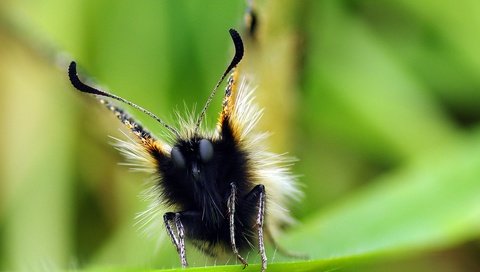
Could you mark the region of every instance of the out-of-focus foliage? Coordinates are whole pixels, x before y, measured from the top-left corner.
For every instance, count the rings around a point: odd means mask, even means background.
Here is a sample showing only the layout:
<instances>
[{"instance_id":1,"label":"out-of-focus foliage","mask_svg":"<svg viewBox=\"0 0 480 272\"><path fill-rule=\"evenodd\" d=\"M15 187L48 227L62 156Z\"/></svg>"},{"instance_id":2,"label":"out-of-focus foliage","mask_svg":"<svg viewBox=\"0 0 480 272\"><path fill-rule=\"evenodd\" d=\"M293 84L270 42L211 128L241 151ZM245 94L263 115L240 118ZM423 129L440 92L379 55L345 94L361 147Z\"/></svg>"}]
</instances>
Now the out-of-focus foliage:
<instances>
[{"instance_id":1,"label":"out-of-focus foliage","mask_svg":"<svg viewBox=\"0 0 480 272\"><path fill-rule=\"evenodd\" d=\"M257 85L258 103L266 109L260 127L272 132L271 149L280 152L286 151L300 159L294 169L304 187L305 198L291 208L300 222L278 240L288 249L309 254L311 261L292 260L268 250L271 271L312 271L335 269L377 271L462 271L479 269L480 195L480 2L474 0L444 1L397 0L388 2L349 0L301 1L258 0L259 30L256 44L247 44L245 63ZM241 1L142 1L47 0L43 1L5 0L0 3L0 119L3 129L0 135L0 264L2 270L45 270L75 268L95 271L179 267L178 259L160 224L150 238L138 231L133 217L147 205L137 196L143 189L144 174L130 172L117 164L123 160L110 144L109 135L122 138L118 121L89 97L74 92L68 83L64 66L72 59L77 60L83 72L94 76L95 81L116 93L154 112L171 123L175 120L174 111L201 107L229 60L232 50L227 30L232 27L242 29L245 3ZM216 263L189 247L190 264L201 267ZM218 94L208 113L207 121L213 129L222 96ZM130 111L155 133L160 134L162 127L137 112ZM212 268L218 271L237 271L241 266ZM248 271L257 271L259 266L249 265ZM254 250L249 258L255 263Z\"/></svg>"}]
</instances>

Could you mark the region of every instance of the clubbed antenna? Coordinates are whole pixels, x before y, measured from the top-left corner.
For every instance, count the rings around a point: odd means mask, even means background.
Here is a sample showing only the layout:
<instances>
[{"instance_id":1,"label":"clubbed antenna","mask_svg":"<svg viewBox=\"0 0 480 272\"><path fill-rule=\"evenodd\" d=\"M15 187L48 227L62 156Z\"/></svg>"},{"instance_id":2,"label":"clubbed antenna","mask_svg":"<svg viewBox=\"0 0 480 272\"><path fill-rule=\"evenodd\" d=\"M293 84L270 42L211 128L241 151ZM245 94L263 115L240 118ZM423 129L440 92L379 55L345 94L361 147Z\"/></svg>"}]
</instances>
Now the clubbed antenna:
<instances>
[{"instance_id":1,"label":"clubbed antenna","mask_svg":"<svg viewBox=\"0 0 480 272\"><path fill-rule=\"evenodd\" d=\"M88 85L82 82L77 75L76 62L72 61L68 68L68 75L71 82L74 87L81 92L88 93L100 96L108 97L122 102L133 107L134 108L139 110L148 115L157 121L174 134L180 139L180 135L176 129L167 124L162 120L154 114L147 110L131 102L113 94L108 93L95 88Z\"/></svg>"},{"instance_id":2,"label":"clubbed antenna","mask_svg":"<svg viewBox=\"0 0 480 272\"><path fill-rule=\"evenodd\" d=\"M207 100L205 105L202 110L197 120L195 127L194 133L196 134L200 125L213 98L219 86L222 82L226 76L232 69L236 67L243 57L244 52L244 48L243 43L241 37L237 31L233 29L230 29L229 32L235 47L235 54L230 64L225 71L211 93Z\"/></svg>"}]
</instances>

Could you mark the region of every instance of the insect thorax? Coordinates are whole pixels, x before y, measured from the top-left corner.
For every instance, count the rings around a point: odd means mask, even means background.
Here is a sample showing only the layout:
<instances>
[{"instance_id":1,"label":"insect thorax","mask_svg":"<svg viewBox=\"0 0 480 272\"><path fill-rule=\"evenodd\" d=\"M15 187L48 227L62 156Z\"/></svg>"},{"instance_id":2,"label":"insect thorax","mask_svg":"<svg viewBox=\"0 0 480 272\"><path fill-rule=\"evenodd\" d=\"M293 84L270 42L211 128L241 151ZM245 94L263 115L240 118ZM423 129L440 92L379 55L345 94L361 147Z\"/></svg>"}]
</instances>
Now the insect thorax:
<instances>
[{"instance_id":1,"label":"insect thorax","mask_svg":"<svg viewBox=\"0 0 480 272\"><path fill-rule=\"evenodd\" d=\"M159 173L162 178L161 186L166 201L177 206L182 210L197 211L201 213L205 225L217 228L226 222L227 214L227 201L230 191L230 183L234 182L239 189L240 195L246 194L252 187L249 181L249 176L247 166L247 155L229 135L222 135L221 139L194 137L184 140L178 140L172 149L171 156L163 159L159 165Z\"/></svg>"}]
</instances>

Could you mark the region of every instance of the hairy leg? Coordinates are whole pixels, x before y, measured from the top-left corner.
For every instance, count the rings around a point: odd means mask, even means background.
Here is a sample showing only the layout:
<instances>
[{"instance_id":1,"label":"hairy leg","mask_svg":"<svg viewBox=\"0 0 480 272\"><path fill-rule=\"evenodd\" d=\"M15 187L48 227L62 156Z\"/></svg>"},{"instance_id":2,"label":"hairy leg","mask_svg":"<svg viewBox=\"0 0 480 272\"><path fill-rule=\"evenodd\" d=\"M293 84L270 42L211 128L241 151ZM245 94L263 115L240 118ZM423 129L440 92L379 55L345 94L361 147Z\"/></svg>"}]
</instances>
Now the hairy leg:
<instances>
[{"instance_id":1,"label":"hairy leg","mask_svg":"<svg viewBox=\"0 0 480 272\"><path fill-rule=\"evenodd\" d=\"M233 252L236 256L239 261L244 265L244 269L248 264L247 261L240 255L238 249L236 245L235 236L235 208L236 202L237 188L234 182L230 184L231 188L231 192L228 198L227 202L229 221L230 241Z\"/></svg>"},{"instance_id":2,"label":"hairy leg","mask_svg":"<svg viewBox=\"0 0 480 272\"><path fill-rule=\"evenodd\" d=\"M261 258L261 271L264 272L267 268L267 260L264 241L264 235L263 228L265 217L266 199L265 186L260 184L254 187L246 197L246 200L250 202L255 200L257 211L256 222L255 226L257 229L258 241L259 251Z\"/></svg>"}]
</instances>

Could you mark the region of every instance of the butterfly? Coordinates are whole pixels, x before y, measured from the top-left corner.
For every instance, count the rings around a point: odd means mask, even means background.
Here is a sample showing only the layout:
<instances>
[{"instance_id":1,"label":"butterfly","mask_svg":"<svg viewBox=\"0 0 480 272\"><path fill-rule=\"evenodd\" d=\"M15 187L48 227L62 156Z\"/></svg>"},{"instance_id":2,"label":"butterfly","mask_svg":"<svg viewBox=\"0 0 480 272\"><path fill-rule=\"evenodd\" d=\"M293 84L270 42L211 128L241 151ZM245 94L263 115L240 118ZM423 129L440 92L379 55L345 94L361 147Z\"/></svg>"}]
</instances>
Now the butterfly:
<instances>
[{"instance_id":1,"label":"butterfly","mask_svg":"<svg viewBox=\"0 0 480 272\"><path fill-rule=\"evenodd\" d=\"M187 240L209 256L218 256L224 254L234 254L245 268L248 264L242 253L257 247L261 260L261 271L267 270L267 259L264 240L268 239L275 245L274 238L282 227L293 222L287 205L301 195L297 182L289 170L292 160L284 155L269 152L265 142L269 134L255 131L262 112L254 102L254 90L242 74L239 65L244 55L244 45L240 34L234 29L229 30L235 49L235 53L229 65L212 91L199 115L180 121L180 128L169 125L154 114L123 98L86 84L80 80L77 74L76 64L73 60L68 67L68 74L71 84L81 92L92 94L126 126L136 140L122 141L117 145L132 163L153 174L156 181L152 190L156 195L155 205L162 205L171 210L163 215L163 221L167 232L178 253L183 268L188 266L185 244ZM157 121L170 136L163 139L157 138L121 108L111 102L112 99L122 102L145 113ZM216 129L210 132L201 127L206 112L219 86L228 75L228 80Z\"/></svg>"}]
</instances>

